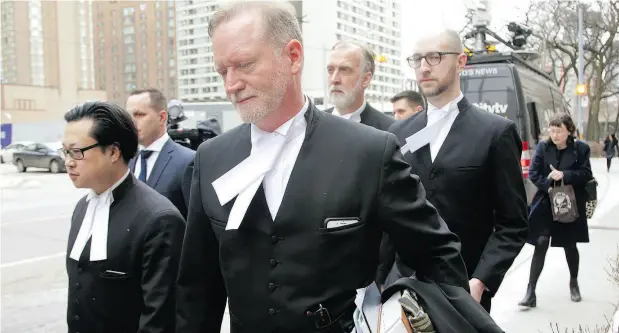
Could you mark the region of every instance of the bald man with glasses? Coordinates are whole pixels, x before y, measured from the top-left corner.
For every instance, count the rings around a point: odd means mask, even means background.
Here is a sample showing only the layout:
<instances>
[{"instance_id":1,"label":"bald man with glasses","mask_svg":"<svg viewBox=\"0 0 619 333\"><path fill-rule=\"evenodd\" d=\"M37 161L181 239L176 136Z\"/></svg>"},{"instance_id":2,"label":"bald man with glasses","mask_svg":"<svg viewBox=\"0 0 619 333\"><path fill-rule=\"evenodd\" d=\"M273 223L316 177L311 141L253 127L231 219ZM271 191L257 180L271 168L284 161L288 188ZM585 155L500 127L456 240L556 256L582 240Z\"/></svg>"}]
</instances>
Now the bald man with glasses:
<instances>
[{"instance_id":1,"label":"bald man with glasses","mask_svg":"<svg viewBox=\"0 0 619 333\"><path fill-rule=\"evenodd\" d=\"M452 231L458 235L462 244L461 252L469 275L469 284L472 297L490 313L491 299L497 291L506 273L523 246L528 233L527 204L520 164L522 145L516 123L473 106L461 92L459 76L467 61L460 38L455 31L447 30L420 40L416 45L416 52L406 60L414 70L422 93L427 99L428 107L417 116L396 123L388 129L397 136L401 144L405 160L412 166L411 172L419 176L426 191L428 201L436 207Z\"/></svg>"}]
</instances>

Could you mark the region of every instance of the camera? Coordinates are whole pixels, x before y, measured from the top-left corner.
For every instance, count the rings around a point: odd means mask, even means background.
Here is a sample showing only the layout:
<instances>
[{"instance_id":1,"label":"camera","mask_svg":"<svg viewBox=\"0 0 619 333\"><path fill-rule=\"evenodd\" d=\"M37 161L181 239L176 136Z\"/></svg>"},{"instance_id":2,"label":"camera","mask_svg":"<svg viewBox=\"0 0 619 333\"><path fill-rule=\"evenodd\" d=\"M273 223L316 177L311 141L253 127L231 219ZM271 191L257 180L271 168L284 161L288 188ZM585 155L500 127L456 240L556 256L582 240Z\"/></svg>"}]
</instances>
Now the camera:
<instances>
[{"instance_id":1,"label":"camera","mask_svg":"<svg viewBox=\"0 0 619 333\"><path fill-rule=\"evenodd\" d=\"M196 151L200 144L221 134L221 127L218 120L214 118L209 118L203 121L198 121L196 127L197 128L181 128L179 124L187 119L184 113L184 108L182 102L177 100L171 100L168 104L168 134L175 142Z\"/></svg>"},{"instance_id":2,"label":"camera","mask_svg":"<svg viewBox=\"0 0 619 333\"><path fill-rule=\"evenodd\" d=\"M512 43L515 47L522 48L526 43L527 38L533 33L532 29L524 25L513 22L508 23L508 29L513 35L512 39Z\"/></svg>"}]
</instances>

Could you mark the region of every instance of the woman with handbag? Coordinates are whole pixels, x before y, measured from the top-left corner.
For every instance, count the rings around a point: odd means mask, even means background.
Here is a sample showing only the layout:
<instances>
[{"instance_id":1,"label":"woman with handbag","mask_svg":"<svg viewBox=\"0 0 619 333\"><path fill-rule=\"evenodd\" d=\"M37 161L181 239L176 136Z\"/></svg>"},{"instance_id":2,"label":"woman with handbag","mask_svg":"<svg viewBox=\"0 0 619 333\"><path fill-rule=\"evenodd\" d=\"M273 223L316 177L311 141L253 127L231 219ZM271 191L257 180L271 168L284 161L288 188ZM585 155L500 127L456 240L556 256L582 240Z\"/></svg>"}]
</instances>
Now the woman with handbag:
<instances>
[{"instance_id":1,"label":"woman with handbag","mask_svg":"<svg viewBox=\"0 0 619 333\"><path fill-rule=\"evenodd\" d=\"M530 169L530 179L534 182L538 189L532 202L529 218L529 232L528 243L535 246L531 267L528 289L524 298L518 305L529 307L536 307L535 288L543 267L547 251L550 246L564 248L570 275L569 289L572 301L579 302L581 297L577 280L579 265L579 254L576 243L589 243L586 204L588 199L587 184L592 178L590 159L590 148L585 142L574 140L575 126L569 114L561 113L553 116L550 122L549 139L539 143Z\"/></svg>"}]
</instances>

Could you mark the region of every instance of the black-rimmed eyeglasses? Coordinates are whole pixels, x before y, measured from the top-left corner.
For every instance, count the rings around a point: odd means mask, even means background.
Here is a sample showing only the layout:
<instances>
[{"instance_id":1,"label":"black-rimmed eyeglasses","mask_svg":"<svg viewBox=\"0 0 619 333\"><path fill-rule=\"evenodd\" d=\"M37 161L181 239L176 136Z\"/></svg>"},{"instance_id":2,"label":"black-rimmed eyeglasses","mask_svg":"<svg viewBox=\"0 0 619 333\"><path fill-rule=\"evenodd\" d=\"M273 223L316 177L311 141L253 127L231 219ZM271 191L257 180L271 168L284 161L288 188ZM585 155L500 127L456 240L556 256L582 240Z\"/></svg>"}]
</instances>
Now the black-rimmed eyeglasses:
<instances>
[{"instance_id":1,"label":"black-rimmed eyeglasses","mask_svg":"<svg viewBox=\"0 0 619 333\"><path fill-rule=\"evenodd\" d=\"M101 146L101 144L100 143L96 143L94 144L86 147L80 148L61 149L62 153L66 156L70 156L72 159L76 160L80 160L84 158L84 152L85 152L93 148Z\"/></svg>"},{"instance_id":2,"label":"black-rimmed eyeglasses","mask_svg":"<svg viewBox=\"0 0 619 333\"><path fill-rule=\"evenodd\" d=\"M425 59L429 66L435 66L439 64L442 60L443 56L448 55L458 55L461 53L453 52L430 52L424 55L419 54L415 54L407 58L407 63L408 61L409 66L415 69L420 67L423 59Z\"/></svg>"}]
</instances>

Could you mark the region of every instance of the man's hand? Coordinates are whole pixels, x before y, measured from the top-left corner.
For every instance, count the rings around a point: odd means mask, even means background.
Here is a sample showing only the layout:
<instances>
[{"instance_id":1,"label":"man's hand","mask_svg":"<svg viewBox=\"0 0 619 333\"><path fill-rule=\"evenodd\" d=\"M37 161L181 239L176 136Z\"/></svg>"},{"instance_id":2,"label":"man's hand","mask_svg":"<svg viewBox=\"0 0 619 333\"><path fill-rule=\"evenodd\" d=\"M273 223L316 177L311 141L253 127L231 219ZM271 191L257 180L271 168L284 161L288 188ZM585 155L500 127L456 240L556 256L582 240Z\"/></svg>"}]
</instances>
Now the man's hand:
<instances>
[{"instance_id":1,"label":"man's hand","mask_svg":"<svg viewBox=\"0 0 619 333\"><path fill-rule=\"evenodd\" d=\"M550 166L551 170L552 170L548 177L549 179L553 179L555 181L561 181L559 180L563 179L563 172L556 170L551 164Z\"/></svg>"},{"instance_id":2,"label":"man's hand","mask_svg":"<svg viewBox=\"0 0 619 333\"><path fill-rule=\"evenodd\" d=\"M470 293L473 298L479 303L480 303L482 295L486 289L486 287L484 283L478 279L474 278L469 281Z\"/></svg>"}]
</instances>

